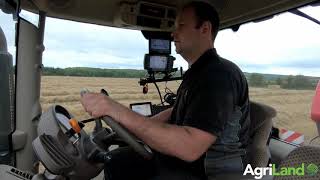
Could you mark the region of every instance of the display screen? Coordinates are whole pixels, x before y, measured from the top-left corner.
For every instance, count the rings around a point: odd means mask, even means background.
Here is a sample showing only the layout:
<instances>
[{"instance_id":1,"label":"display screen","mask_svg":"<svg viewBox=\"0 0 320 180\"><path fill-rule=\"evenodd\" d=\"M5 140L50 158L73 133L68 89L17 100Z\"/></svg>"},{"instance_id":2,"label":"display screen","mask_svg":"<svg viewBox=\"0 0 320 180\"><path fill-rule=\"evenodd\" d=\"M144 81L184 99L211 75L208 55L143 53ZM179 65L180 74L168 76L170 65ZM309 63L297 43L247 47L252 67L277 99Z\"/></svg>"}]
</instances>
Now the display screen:
<instances>
[{"instance_id":1,"label":"display screen","mask_svg":"<svg viewBox=\"0 0 320 180\"><path fill-rule=\"evenodd\" d=\"M150 50L151 52L162 53L166 53L170 54L171 53L170 40L158 39L150 39Z\"/></svg>"},{"instance_id":2,"label":"display screen","mask_svg":"<svg viewBox=\"0 0 320 180\"><path fill-rule=\"evenodd\" d=\"M165 70L167 67L167 60L168 60L166 56L159 56L153 55L155 56L150 56L150 68L154 70Z\"/></svg>"},{"instance_id":3,"label":"display screen","mask_svg":"<svg viewBox=\"0 0 320 180\"><path fill-rule=\"evenodd\" d=\"M142 103L130 104L130 106L133 111L138 113L144 116L151 116L152 114L151 107L151 103L149 102L145 102L147 103Z\"/></svg>"}]
</instances>

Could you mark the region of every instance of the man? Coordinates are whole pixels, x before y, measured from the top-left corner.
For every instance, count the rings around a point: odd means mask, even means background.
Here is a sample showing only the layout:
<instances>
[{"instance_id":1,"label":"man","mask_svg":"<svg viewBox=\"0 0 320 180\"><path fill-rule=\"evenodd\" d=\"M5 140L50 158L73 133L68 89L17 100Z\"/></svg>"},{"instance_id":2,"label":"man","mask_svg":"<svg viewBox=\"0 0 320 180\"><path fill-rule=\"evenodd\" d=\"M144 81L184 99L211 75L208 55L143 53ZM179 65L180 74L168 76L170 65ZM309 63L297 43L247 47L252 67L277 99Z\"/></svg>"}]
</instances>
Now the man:
<instances>
[{"instance_id":1,"label":"man","mask_svg":"<svg viewBox=\"0 0 320 180\"><path fill-rule=\"evenodd\" d=\"M174 179L204 179L228 172L242 173L246 146L247 142L249 121L248 90L246 79L240 69L234 64L219 57L214 48L214 41L219 29L219 18L215 9L209 4L202 2L192 2L183 7L176 20L176 29L172 34L176 48L176 52L182 56L188 63L190 67L184 76L183 81L178 90L176 103L173 108L166 110L151 118L142 116L104 95L91 93L84 95L81 101L86 111L93 117L110 116L156 151L156 167L161 169L159 173L169 175L164 178L175 177Z\"/></svg>"}]
</instances>

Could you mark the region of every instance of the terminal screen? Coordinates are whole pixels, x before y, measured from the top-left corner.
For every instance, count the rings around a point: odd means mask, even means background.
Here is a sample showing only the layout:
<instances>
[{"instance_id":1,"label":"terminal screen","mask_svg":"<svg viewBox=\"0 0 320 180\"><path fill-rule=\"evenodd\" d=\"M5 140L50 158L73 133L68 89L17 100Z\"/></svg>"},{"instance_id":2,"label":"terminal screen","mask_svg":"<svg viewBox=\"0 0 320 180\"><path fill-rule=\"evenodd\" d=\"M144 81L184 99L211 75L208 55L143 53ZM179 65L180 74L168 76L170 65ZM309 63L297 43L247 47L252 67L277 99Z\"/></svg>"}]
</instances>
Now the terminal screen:
<instances>
[{"instance_id":1,"label":"terminal screen","mask_svg":"<svg viewBox=\"0 0 320 180\"><path fill-rule=\"evenodd\" d=\"M150 39L150 51L154 53L166 53L170 54L171 53L170 40L156 39Z\"/></svg>"},{"instance_id":2,"label":"terminal screen","mask_svg":"<svg viewBox=\"0 0 320 180\"><path fill-rule=\"evenodd\" d=\"M138 113L144 116L151 116L152 114L151 107L151 103L140 103L136 104L131 104L130 106L133 111Z\"/></svg>"},{"instance_id":3,"label":"terminal screen","mask_svg":"<svg viewBox=\"0 0 320 180\"><path fill-rule=\"evenodd\" d=\"M167 57L165 56L150 56L150 68L154 70L164 70L162 71L166 70L167 66Z\"/></svg>"}]
</instances>

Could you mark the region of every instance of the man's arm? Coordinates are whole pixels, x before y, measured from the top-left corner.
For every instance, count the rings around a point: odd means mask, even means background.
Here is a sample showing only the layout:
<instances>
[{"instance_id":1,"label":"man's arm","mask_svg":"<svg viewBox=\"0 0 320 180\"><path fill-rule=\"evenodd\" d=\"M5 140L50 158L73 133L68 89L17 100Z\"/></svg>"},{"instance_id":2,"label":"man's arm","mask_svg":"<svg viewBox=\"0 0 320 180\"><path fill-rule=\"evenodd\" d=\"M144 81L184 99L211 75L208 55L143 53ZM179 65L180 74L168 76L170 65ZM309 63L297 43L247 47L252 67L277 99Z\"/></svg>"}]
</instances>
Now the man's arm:
<instances>
[{"instance_id":1,"label":"man's arm","mask_svg":"<svg viewBox=\"0 0 320 180\"><path fill-rule=\"evenodd\" d=\"M206 152L210 145L214 143L216 139L214 135L196 128L185 126L179 126L150 120L153 118L145 117L134 112L122 105L103 95L89 93L82 97L81 101L86 111L94 117L99 117L107 115L111 116L116 121L117 121L138 137L152 148L162 153L173 156L186 161L193 161L199 158L202 154ZM158 116L168 116L170 109L168 112Z\"/></svg>"},{"instance_id":2,"label":"man's arm","mask_svg":"<svg viewBox=\"0 0 320 180\"><path fill-rule=\"evenodd\" d=\"M168 108L170 109L167 109L155 115L150 118L152 121L159 122L167 122L169 119L171 115L173 108Z\"/></svg>"},{"instance_id":3,"label":"man's arm","mask_svg":"<svg viewBox=\"0 0 320 180\"><path fill-rule=\"evenodd\" d=\"M216 137L209 133L193 127L172 125L171 124L154 122L149 118L145 117L133 112L129 109L119 104L118 104L119 116L114 116L117 120L120 123L132 132L138 137L152 148L164 154L178 157L180 159L191 162L198 159L202 154L206 152L210 145L214 143L216 139Z\"/></svg>"}]
</instances>

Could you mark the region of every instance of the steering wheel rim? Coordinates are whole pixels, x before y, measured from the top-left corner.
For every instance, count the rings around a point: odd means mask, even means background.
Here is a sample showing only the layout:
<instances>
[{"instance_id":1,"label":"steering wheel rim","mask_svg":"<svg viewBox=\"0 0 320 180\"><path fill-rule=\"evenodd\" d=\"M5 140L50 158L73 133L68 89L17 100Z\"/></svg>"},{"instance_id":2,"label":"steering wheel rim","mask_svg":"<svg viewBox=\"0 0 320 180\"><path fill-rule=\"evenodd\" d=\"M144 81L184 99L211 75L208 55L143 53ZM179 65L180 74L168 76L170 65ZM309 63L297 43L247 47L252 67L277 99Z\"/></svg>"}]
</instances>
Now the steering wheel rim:
<instances>
[{"instance_id":1,"label":"steering wheel rim","mask_svg":"<svg viewBox=\"0 0 320 180\"><path fill-rule=\"evenodd\" d=\"M133 135L126 129L118 123L115 121L109 116L106 116L102 118L105 122L108 125L116 132L118 136L130 146L132 147L134 151L141 155L146 159L151 159L153 156L153 154L151 150L148 146L144 145L143 145L137 141L136 137Z\"/></svg>"},{"instance_id":2,"label":"steering wheel rim","mask_svg":"<svg viewBox=\"0 0 320 180\"><path fill-rule=\"evenodd\" d=\"M151 159L153 156L153 154L150 148L145 145L140 144L137 140L134 135L133 135L126 129L118 123L115 121L109 116L105 116L101 119L107 124L115 131L120 138L121 138L139 154L143 156L143 157L147 159ZM90 91L87 89L82 89L80 93L81 96ZM109 96L108 92L104 89L101 89L101 93L107 96ZM99 127L102 127L102 125L97 123L97 120L96 122Z\"/></svg>"}]
</instances>

